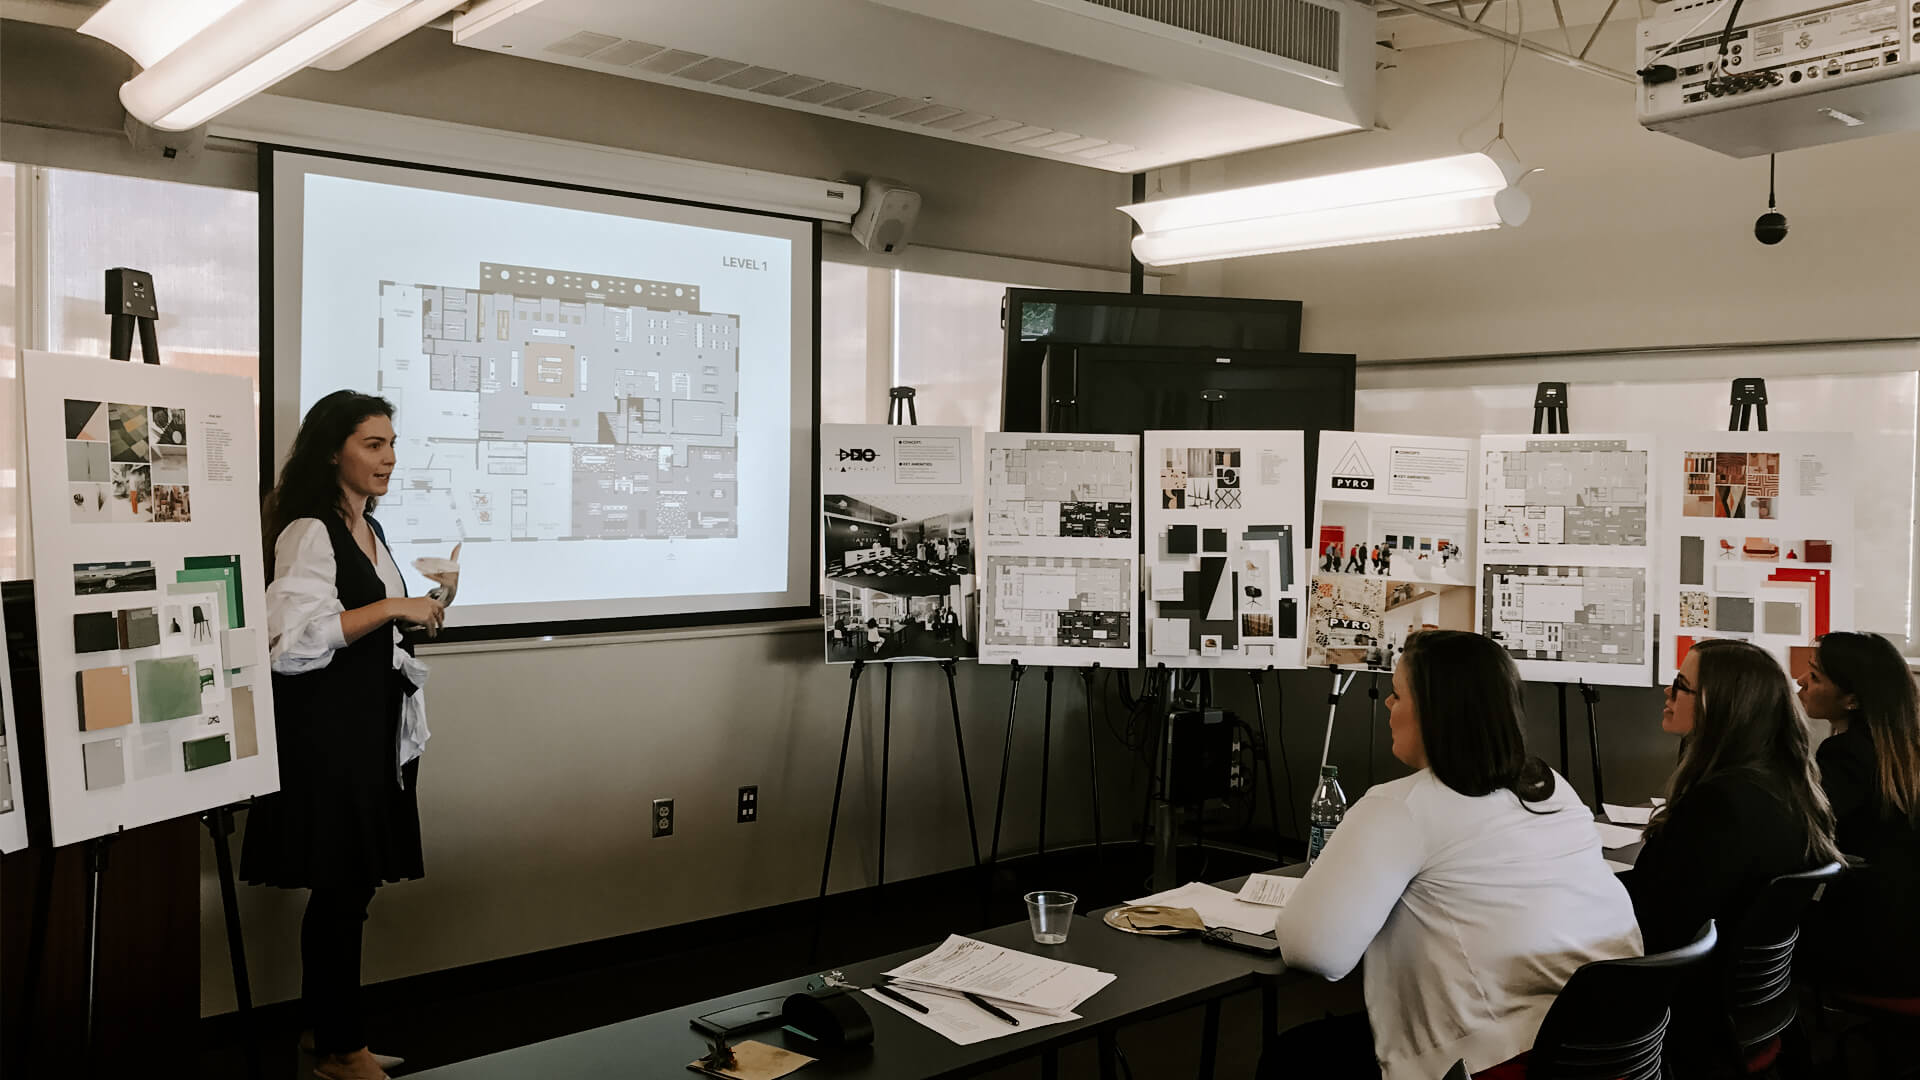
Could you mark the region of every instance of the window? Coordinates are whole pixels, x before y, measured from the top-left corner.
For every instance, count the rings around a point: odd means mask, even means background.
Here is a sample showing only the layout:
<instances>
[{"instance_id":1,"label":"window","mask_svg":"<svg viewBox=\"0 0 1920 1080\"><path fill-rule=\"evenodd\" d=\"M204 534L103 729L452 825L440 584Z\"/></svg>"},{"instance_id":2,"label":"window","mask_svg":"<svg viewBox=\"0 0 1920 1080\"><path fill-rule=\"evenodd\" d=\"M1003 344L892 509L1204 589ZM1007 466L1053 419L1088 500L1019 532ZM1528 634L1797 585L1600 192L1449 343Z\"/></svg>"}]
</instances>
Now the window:
<instances>
[{"instance_id":1,"label":"window","mask_svg":"<svg viewBox=\"0 0 1920 1080\"><path fill-rule=\"evenodd\" d=\"M258 199L254 192L113 175L0 163L0 296L0 413L0 579L27 578L34 572L23 536L31 532L24 502L24 433L18 410L18 350L25 348L98 355L109 352L110 321L103 311L104 270L120 265L153 273L161 315L156 327L163 363L247 378L257 384L259 365L258 300ZM32 258L16 263L16 250L34 253ZM15 281L17 267L27 273L25 281Z\"/></svg>"}]
</instances>

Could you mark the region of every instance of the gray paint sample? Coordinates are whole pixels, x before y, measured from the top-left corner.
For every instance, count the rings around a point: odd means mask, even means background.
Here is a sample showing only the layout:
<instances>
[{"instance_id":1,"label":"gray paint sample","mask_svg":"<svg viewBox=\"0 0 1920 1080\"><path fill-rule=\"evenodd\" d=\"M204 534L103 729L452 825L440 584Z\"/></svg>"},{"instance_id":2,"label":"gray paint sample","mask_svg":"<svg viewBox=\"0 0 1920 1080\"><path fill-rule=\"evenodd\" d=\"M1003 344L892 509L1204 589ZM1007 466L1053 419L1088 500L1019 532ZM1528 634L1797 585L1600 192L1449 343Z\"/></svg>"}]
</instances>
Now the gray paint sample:
<instances>
[{"instance_id":1,"label":"gray paint sample","mask_svg":"<svg viewBox=\"0 0 1920 1080\"><path fill-rule=\"evenodd\" d=\"M1754 600L1749 597L1716 597L1714 604L1714 628L1719 631L1752 633L1755 623Z\"/></svg>"},{"instance_id":2,"label":"gray paint sample","mask_svg":"<svg viewBox=\"0 0 1920 1080\"><path fill-rule=\"evenodd\" d=\"M1684 585L1704 585L1704 538L1683 535L1680 539L1680 583Z\"/></svg>"},{"instance_id":3,"label":"gray paint sample","mask_svg":"<svg viewBox=\"0 0 1920 1080\"><path fill-rule=\"evenodd\" d=\"M1797 635L1801 633L1802 613L1802 606L1796 603L1767 601L1763 606L1763 620L1764 632L1768 634Z\"/></svg>"},{"instance_id":4,"label":"gray paint sample","mask_svg":"<svg viewBox=\"0 0 1920 1080\"><path fill-rule=\"evenodd\" d=\"M87 790L95 790L122 785L125 781L125 765L122 739L117 737L83 743L83 759L85 771L85 785Z\"/></svg>"}]
</instances>

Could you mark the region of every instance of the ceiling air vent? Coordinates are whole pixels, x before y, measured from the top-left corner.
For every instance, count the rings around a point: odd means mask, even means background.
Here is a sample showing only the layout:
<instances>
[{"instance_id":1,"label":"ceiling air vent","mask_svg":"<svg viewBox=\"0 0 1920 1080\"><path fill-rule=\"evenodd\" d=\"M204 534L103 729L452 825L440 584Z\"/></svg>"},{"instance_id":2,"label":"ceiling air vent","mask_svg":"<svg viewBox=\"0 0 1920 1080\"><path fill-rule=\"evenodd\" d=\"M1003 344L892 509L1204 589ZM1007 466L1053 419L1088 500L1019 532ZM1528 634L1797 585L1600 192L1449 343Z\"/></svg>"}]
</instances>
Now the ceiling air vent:
<instances>
[{"instance_id":1,"label":"ceiling air vent","mask_svg":"<svg viewBox=\"0 0 1920 1080\"><path fill-rule=\"evenodd\" d=\"M1085 0L1095 6L1185 30L1332 71L1340 71L1341 38L1340 11L1303 0Z\"/></svg>"}]
</instances>

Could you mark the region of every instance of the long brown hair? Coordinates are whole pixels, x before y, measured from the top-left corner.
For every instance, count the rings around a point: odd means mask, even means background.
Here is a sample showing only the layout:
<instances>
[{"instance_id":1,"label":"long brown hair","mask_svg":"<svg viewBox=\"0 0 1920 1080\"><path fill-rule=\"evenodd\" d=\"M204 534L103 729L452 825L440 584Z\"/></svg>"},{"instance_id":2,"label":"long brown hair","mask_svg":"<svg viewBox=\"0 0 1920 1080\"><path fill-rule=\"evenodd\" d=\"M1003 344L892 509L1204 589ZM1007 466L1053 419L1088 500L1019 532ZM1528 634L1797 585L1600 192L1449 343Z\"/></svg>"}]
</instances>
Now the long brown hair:
<instances>
[{"instance_id":1,"label":"long brown hair","mask_svg":"<svg viewBox=\"0 0 1920 1080\"><path fill-rule=\"evenodd\" d=\"M392 418L396 409L386 398L340 389L320 399L309 409L295 438L277 484L263 503L263 535L269 571L273 565L273 550L280 535L291 522L306 517L344 520L337 454L362 422L374 416ZM364 507L371 514L377 500L369 496Z\"/></svg>"},{"instance_id":2,"label":"long brown hair","mask_svg":"<svg viewBox=\"0 0 1920 1080\"><path fill-rule=\"evenodd\" d=\"M1462 631L1432 630L1412 633L1398 662L1406 668L1429 768L1445 786L1474 798L1504 789L1513 792L1523 805L1543 801L1555 792L1555 776L1542 760L1527 753L1523 733L1522 681L1508 652L1486 636Z\"/></svg>"},{"instance_id":3,"label":"long brown hair","mask_svg":"<svg viewBox=\"0 0 1920 1080\"><path fill-rule=\"evenodd\" d=\"M1871 633L1837 632L1822 636L1816 645L1819 671L1842 692L1856 699L1847 716L1848 728L1861 727L1873 745L1877 773L1877 809L1886 816L1920 823L1920 696L1904 656L1887 639Z\"/></svg>"},{"instance_id":4,"label":"long brown hair","mask_svg":"<svg viewBox=\"0 0 1920 1080\"><path fill-rule=\"evenodd\" d=\"M1727 774L1748 772L1786 805L1806 833L1808 858L1819 863L1841 858L1834 840L1834 817L1818 778L1808 729L1797 707L1789 678L1772 655L1750 642L1727 639L1707 639L1694 644L1691 652L1699 657L1699 683L1694 689L1694 724L1669 785L1667 804L1655 812L1647 832L1650 837L1661 833L1669 817L1698 785Z\"/></svg>"}]
</instances>

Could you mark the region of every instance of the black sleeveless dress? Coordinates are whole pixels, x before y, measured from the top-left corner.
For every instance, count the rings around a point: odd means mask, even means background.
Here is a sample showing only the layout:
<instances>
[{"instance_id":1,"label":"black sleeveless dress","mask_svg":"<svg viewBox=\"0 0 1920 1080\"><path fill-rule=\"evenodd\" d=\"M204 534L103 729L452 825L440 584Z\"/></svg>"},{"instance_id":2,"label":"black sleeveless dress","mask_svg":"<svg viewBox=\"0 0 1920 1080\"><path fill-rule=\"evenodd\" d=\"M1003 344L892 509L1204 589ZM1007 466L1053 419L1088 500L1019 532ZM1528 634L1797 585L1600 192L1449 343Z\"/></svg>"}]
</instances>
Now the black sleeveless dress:
<instances>
[{"instance_id":1,"label":"black sleeveless dress","mask_svg":"<svg viewBox=\"0 0 1920 1080\"><path fill-rule=\"evenodd\" d=\"M338 650L326 667L296 675L272 674L281 787L278 793L256 799L249 813L239 874L248 883L290 888L363 887L424 876L416 787L419 758L397 771L401 702L415 687L393 666L393 641L385 626ZM372 563L338 518L323 519L333 546L336 591L344 609L351 610L386 598L386 591ZM368 522L383 548L386 542L380 526L369 515Z\"/></svg>"}]
</instances>

